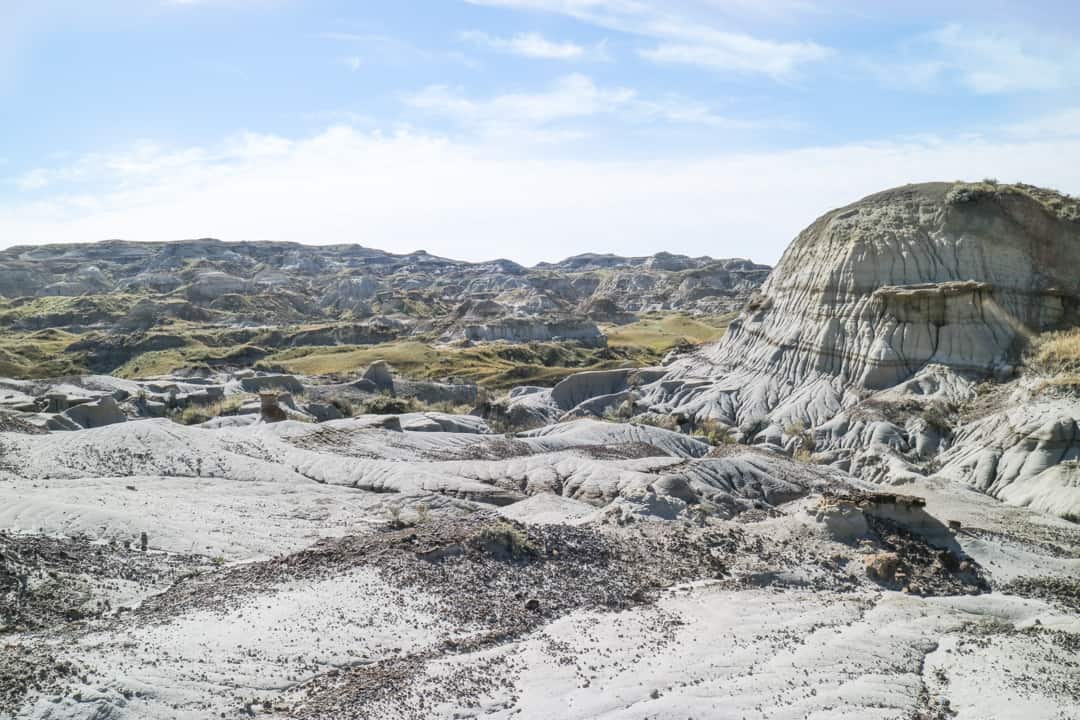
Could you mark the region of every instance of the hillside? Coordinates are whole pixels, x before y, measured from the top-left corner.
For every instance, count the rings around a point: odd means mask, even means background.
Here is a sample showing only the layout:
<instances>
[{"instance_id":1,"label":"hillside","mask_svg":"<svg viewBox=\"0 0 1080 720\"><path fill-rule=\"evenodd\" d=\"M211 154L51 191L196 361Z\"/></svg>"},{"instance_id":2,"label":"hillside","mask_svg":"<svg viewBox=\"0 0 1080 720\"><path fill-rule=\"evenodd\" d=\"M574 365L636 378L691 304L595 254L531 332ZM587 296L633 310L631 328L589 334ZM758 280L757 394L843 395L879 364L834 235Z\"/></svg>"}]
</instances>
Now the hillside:
<instances>
[{"instance_id":1,"label":"hillside","mask_svg":"<svg viewBox=\"0 0 1080 720\"><path fill-rule=\"evenodd\" d=\"M571 345L596 351L575 361L579 367L612 360L648 365L681 341L712 339L711 331L643 346L603 353L607 340L600 326L630 325L649 315L655 321L679 315L701 317L709 328L724 327L723 317L738 309L766 277L769 268L748 261L693 258L662 253L650 257L582 256L529 269L506 260L468 264L418 252L399 256L358 246L309 246L287 243L224 243L213 239L164 243L111 242L10 248L0 255L0 373L19 378L101 371L143 376L190 368L249 366L264 359L272 364L329 347L353 349L404 342L423 343L429 347L494 342Z\"/></svg>"}]
</instances>

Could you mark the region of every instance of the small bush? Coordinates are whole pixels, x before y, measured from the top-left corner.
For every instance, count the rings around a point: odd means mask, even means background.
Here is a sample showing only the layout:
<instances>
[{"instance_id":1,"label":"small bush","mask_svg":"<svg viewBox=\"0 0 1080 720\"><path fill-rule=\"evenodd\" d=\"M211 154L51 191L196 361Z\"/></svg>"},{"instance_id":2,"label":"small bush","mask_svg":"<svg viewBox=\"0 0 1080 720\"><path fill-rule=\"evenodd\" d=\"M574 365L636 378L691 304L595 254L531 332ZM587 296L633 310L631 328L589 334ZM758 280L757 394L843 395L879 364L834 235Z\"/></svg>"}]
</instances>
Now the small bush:
<instances>
[{"instance_id":1,"label":"small bush","mask_svg":"<svg viewBox=\"0 0 1080 720\"><path fill-rule=\"evenodd\" d=\"M386 395L382 395L365 402L362 407L362 414L386 415L419 412L420 408L417 402L412 398L402 398Z\"/></svg>"},{"instance_id":2,"label":"small bush","mask_svg":"<svg viewBox=\"0 0 1080 720\"><path fill-rule=\"evenodd\" d=\"M795 453L796 458L804 461L808 461L817 448L817 442L813 430L807 427L802 420L797 420L784 429L784 433L789 436L797 439L798 443Z\"/></svg>"},{"instance_id":3,"label":"small bush","mask_svg":"<svg viewBox=\"0 0 1080 720\"><path fill-rule=\"evenodd\" d=\"M711 418L707 418L699 421L695 435L703 439L710 444L715 446L720 445L733 444L735 441L731 433L731 429L719 421Z\"/></svg>"},{"instance_id":4,"label":"small bush","mask_svg":"<svg viewBox=\"0 0 1080 720\"><path fill-rule=\"evenodd\" d=\"M539 550L526 533L517 527L507 522L499 522L481 530L476 538L486 551L497 557L507 557L514 560L520 560L539 555Z\"/></svg>"},{"instance_id":5,"label":"small bush","mask_svg":"<svg viewBox=\"0 0 1080 720\"><path fill-rule=\"evenodd\" d=\"M949 419L949 409L947 405L940 401L931 401L924 406L920 412L920 416L927 426L943 432L949 431L952 424Z\"/></svg>"},{"instance_id":6,"label":"small bush","mask_svg":"<svg viewBox=\"0 0 1080 720\"><path fill-rule=\"evenodd\" d=\"M1076 373L1080 372L1080 328L1074 328L1069 330L1045 333L1036 340L1029 362L1034 368L1043 372L1057 374Z\"/></svg>"},{"instance_id":7,"label":"small bush","mask_svg":"<svg viewBox=\"0 0 1080 720\"><path fill-rule=\"evenodd\" d=\"M386 513L389 525L391 529L398 530L413 526L402 516L402 509L397 506L391 506L386 509Z\"/></svg>"},{"instance_id":8,"label":"small bush","mask_svg":"<svg viewBox=\"0 0 1080 720\"><path fill-rule=\"evenodd\" d=\"M671 415L665 415L654 413L647 413L634 418L634 422L639 424L652 426L671 431L679 431L680 422L678 417Z\"/></svg>"},{"instance_id":9,"label":"small bush","mask_svg":"<svg viewBox=\"0 0 1080 720\"><path fill-rule=\"evenodd\" d=\"M468 415L475 409L472 405L465 403L454 403L450 401L444 401L426 404L416 400L417 407L423 408L419 411L434 412L438 412L453 415Z\"/></svg>"},{"instance_id":10,"label":"small bush","mask_svg":"<svg viewBox=\"0 0 1080 720\"><path fill-rule=\"evenodd\" d=\"M628 399L619 404L608 407L604 413L603 418L610 422L625 422L629 420L634 416L636 409L633 399Z\"/></svg>"},{"instance_id":11,"label":"small bush","mask_svg":"<svg viewBox=\"0 0 1080 720\"><path fill-rule=\"evenodd\" d=\"M353 405L348 399L342 398L334 398L328 403L335 408L345 417L352 417L355 413Z\"/></svg>"},{"instance_id":12,"label":"small bush","mask_svg":"<svg viewBox=\"0 0 1080 720\"><path fill-rule=\"evenodd\" d=\"M202 423L217 417L234 415L253 396L247 395L232 395L216 402L204 405L195 404L187 406L172 416L173 420L185 425L193 425Z\"/></svg>"}]
</instances>

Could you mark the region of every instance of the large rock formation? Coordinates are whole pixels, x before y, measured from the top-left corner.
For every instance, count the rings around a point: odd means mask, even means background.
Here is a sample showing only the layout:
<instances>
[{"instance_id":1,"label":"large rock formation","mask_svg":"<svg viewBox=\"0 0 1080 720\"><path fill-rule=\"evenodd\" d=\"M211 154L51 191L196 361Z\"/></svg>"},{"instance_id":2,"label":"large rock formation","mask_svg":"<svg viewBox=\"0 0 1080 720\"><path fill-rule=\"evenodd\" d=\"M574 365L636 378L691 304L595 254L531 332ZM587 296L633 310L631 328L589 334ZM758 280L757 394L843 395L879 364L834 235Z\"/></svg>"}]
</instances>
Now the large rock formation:
<instances>
[{"instance_id":1,"label":"large rock formation","mask_svg":"<svg viewBox=\"0 0 1080 720\"><path fill-rule=\"evenodd\" d=\"M799 235L722 341L674 362L666 377L642 390L639 404L695 428L707 420L734 439L805 453L876 482L910 482L936 472L1005 501L1075 518L1080 511L1073 464L1080 451L1076 428L1080 410L1075 400L1040 401L1035 381L1018 381L1020 388L963 414L962 409L977 403L980 381L1006 382L1015 375L1029 341L1044 331L1076 324L1080 292L1080 229L1076 200L1034 187L932 183L888 190L824 215Z\"/></svg>"},{"instance_id":2,"label":"large rock formation","mask_svg":"<svg viewBox=\"0 0 1080 720\"><path fill-rule=\"evenodd\" d=\"M818 424L875 391L897 385L932 363L963 372L1002 377L1010 374L1027 337L1074 318L1080 294L1080 224L1060 216L1042 191L1026 187L980 188L932 182L884 191L822 216L796 238L770 276L720 343L676 364L663 389L653 397L668 409L736 424L758 417Z\"/></svg>"}]
</instances>

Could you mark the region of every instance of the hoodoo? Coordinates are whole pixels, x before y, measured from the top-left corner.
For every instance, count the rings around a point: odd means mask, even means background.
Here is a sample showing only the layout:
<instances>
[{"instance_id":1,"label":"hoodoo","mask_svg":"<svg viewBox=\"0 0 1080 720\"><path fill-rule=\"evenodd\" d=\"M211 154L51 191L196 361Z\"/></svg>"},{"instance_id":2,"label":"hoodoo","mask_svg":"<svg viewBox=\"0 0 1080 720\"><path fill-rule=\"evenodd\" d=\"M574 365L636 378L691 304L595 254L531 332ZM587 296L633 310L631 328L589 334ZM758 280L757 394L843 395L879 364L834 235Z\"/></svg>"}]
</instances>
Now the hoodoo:
<instances>
[{"instance_id":1,"label":"hoodoo","mask_svg":"<svg viewBox=\"0 0 1080 720\"><path fill-rule=\"evenodd\" d=\"M1080 289L1080 224L1076 217L1076 202L1052 192L1025 185L927 183L887 190L826 214L800 233L721 342L677 363L657 398L667 409L737 424L755 416L817 424L875 391L895 386L935 363L972 376L1008 377L1030 335L1060 326L1075 316Z\"/></svg>"}]
</instances>

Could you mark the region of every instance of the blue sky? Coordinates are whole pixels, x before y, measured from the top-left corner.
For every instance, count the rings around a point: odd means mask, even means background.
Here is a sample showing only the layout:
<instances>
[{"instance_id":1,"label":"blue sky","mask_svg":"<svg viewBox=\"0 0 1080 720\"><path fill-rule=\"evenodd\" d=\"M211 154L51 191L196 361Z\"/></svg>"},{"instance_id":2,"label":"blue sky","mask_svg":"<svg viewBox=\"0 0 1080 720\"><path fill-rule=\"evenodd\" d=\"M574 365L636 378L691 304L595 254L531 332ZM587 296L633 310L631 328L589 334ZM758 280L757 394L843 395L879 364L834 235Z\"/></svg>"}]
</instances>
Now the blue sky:
<instances>
[{"instance_id":1,"label":"blue sky","mask_svg":"<svg viewBox=\"0 0 1080 720\"><path fill-rule=\"evenodd\" d=\"M395 2L310 0L1 0L0 22L0 245L106 239L162 240L199 237L359 243L396 251L419 249L468 260L504 256L529 263L586 251L644 254L663 250L774 261L796 232L827 209L902 182L991 176L1080 191L1080 6L1072 3L940 2L873 3L812 0L400 0Z\"/></svg>"}]
</instances>

